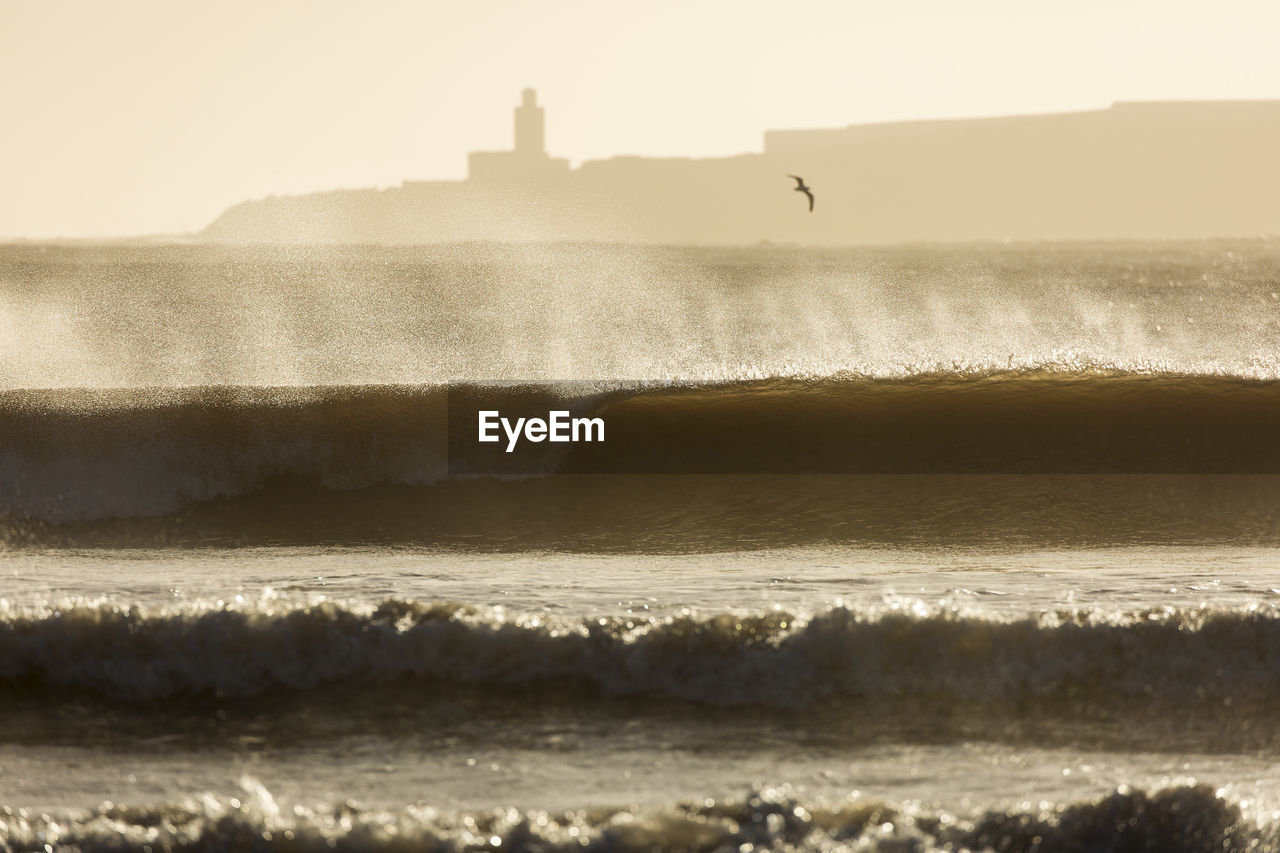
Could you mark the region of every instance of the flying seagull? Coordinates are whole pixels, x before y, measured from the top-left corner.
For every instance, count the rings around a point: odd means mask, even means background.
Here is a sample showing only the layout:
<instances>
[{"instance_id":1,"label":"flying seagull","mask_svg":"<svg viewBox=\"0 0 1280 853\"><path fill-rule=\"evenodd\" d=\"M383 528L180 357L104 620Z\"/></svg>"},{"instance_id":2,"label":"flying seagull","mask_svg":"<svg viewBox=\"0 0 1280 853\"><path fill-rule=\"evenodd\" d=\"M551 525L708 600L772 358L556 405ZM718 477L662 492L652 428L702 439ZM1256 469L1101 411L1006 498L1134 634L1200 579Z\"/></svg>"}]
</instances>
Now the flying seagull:
<instances>
[{"instance_id":1,"label":"flying seagull","mask_svg":"<svg viewBox=\"0 0 1280 853\"><path fill-rule=\"evenodd\" d=\"M814 196L810 188L806 186L802 177L794 175L788 175L786 176L793 179L798 183L793 191L802 192L808 197L809 207L809 211L812 212L814 207Z\"/></svg>"}]
</instances>

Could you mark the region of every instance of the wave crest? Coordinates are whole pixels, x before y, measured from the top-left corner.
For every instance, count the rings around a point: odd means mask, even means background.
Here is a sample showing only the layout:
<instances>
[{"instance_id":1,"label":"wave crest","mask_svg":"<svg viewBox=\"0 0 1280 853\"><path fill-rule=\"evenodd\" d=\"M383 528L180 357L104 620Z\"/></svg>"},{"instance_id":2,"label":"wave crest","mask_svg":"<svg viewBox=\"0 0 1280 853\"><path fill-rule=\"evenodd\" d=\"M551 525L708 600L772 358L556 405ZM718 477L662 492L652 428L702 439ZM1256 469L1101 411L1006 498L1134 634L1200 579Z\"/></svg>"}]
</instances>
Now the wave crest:
<instances>
[{"instance_id":1,"label":"wave crest","mask_svg":"<svg viewBox=\"0 0 1280 853\"><path fill-rule=\"evenodd\" d=\"M1278 841L1275 827L1246 820L1239 807L1204 786L1171 787L1152 792L1121 789L1101 798L1038 811L996 810L964 816L908 810L877 801L854 798L844 802L805 802L770 788L745 797L678 803L643 810L599 808L560 813L509 809L472 814L443 812L417 805L398 812L362 808L350 802L326 810L297 806L285 811L263 787L247 780L247 796L222 798L210 795L182 804L130 807L108 803L70 817L37 815L0 807L0 845L17 852L57 849L131 851L186 848L393 851L410 849L579 851L721 850L778 849L820 851L851 847L871 851L993 849L1224 851L1271 848Z\"/></svg>"},{"instance_id":2,"label":"wave crest","mask_svg":"<svg viewBox=\"0 0 1280 853\"><path fill-rule=\"evenodd\" d=\"M42 613L7 610L0 622L0 681L29 690L67 691L133 700L205 695L250 698L278 690L355 690L376 685L411 698L428 695L422 685L439 682L486 688L554 690L587 687L612 695L665 697L714 705L801 708L835 697L949 696L977 700L1017 700L1050 697L1159 698L1175 702L1257 701L1280 698L1280 613L1268 610L1168 610L1128 615L1076 613L1002 621L949 612L861 611L838 607L807 617L776 611L752 614L680 615L668 618L612 617L573 620L542 615L508 615L458 604L389 600L373 608L329 602L285 607L203 607L161 612L108 605L73 605Z\"/></svg>"},{"instance_id":3,"label":"wave crest","mask_svg":"<svg viewBox=\"0 0 1280 853\"><path fill-rule=\"evenodd\" d=\"M429 486L456 475L641 474L1280 474L1280 381L1255 381L1234 377L1092 372L1016 371L986 375L932 374L905 378L775 379L714 383L401 386L6 392L0 395L0 519L60 523L166 516L195 504L254 494L280 480L332 493L393 486ZM529 445L528 456L475 442L475 409L522 410L560 408L604 418L608 441L593 444Z\"/></svg>"}]
</instances>

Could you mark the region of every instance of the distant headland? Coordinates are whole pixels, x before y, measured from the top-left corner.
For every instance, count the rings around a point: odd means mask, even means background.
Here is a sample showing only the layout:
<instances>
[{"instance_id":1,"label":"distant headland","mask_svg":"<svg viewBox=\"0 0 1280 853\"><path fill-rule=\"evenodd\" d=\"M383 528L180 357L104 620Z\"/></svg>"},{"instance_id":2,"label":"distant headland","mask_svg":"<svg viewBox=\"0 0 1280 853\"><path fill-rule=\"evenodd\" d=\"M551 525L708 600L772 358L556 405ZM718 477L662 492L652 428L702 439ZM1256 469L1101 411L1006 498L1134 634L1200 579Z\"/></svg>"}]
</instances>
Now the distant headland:
<instances>
[{"instance_id":1,"label":"distant headland","mask_svg":"<svg viewBox=\"0 0 1280 853\"><path fill-rule=\"evenodd\" d=\"M513 150L469 154L467 179L460 181L407 181L397 188L342 190L243 202L227 210L195 238L214 242L423 243L471 240L545 240L736 244L761 242L870 243L925 241L1176 239L1280 235L1280 101L1135 102L1088 112L871 124L824 130L777 130L765 132L762 152L715 158L657 158L622 156L582 163L576 168L545 150L545 114L532 89L526 89L516 110ZM813 215L794 198L789 174L801 174L820 197Z\"/></svg>"}]
</instances>

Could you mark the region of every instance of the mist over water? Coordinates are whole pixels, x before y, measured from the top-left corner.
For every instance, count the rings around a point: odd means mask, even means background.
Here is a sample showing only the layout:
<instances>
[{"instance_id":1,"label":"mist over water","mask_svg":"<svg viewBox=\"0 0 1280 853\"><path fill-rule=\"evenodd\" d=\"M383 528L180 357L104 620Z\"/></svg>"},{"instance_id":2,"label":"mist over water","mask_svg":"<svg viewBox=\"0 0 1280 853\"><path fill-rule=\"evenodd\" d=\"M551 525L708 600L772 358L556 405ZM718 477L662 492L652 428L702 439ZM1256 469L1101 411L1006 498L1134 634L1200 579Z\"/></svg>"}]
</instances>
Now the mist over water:
<instances>
[{"instance_id":1,"label":"mist over water","mask_svg":"<svg viewBox=\"0 0 1280 853\"><path fill-rule=\"evenodd\" d=\"M787 376L886 376L1037 368L1205 373L1270 378L1280 375L1280 359L1272 343L1280 332L1280 249L1267 242L838 249L786 247L731 249L589 245L381 247L7 247L0 256L0 388L421 383L489 379L635 379L700 381Z\"/></svg>"}]
</instances>

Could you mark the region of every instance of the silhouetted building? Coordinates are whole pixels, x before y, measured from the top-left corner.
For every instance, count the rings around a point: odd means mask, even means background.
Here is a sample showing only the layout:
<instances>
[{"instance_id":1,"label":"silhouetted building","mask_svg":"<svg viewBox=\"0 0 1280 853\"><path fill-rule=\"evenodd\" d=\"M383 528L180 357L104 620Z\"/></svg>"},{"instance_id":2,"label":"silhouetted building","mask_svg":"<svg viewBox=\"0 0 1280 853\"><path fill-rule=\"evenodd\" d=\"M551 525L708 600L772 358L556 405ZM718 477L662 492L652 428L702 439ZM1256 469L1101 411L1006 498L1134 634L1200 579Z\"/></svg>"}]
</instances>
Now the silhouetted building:
<instances>
[{"instance_id":1,"label":"silhouetted building","mask_svg":"<svg viewBox=\"0 0 1280 853\"><path fill-rule=\"evenodd\" d=\"M535 90L526 88L522 94L522 103L514 109L514 149L510 151L470 152L468 159L468 178L472 180L505 180L566 174L570 171L568 159L550 157L545 150L545 116L543 107L537 105Z\"/></svg>"},{"instance_id":2,"label":"silhouetted building","mask_svg":"<svg viewBox=\"0 0 1280 853\"><path fill-rule=\"evenodd\" d=\"M1204 136L1213 143L1228 135L1247 138L1274 133L1280 119L1280 101L1173 101L1169 102L1116 102L1106 109L1075 112L970 118L934 119L851 125L843 128L770 130L764 134L765 154L786 155L835 149L853 150L863 146L935 144L943 151L974 141L979 147L1031 145L1045 149L1106 138L1109 143L1126 146L1137 141L1158 150L1174 141L1167 137Z\"/></svg>"}]
</instances>

